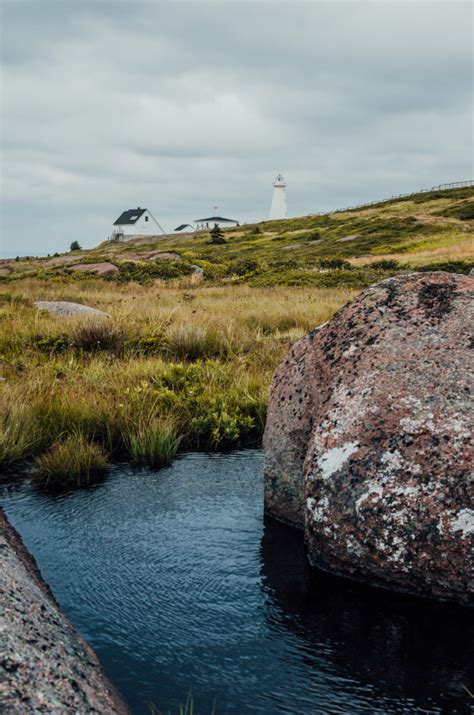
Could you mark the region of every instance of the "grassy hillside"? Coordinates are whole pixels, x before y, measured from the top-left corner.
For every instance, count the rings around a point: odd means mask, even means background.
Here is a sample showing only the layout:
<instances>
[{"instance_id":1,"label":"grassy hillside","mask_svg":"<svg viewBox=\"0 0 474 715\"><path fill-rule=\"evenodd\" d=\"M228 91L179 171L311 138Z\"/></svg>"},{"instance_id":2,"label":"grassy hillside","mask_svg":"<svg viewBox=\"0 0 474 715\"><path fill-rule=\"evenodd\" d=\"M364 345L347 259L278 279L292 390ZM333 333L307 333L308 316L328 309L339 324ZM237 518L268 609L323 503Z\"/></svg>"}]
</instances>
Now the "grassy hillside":
<instances>
[{"instance_id":1,"label":"grassy hillside","mask_svg":"<svg viewBox=\"0 0 474 715\"><path fill-rule=\"evenodd\" d=\"M107 280L140 282L156 279L185 279L193 273L193 264L203 268L207 282L243 283L260 287L280 285L333 287L340 285L361 287L400 270L444 269L466 272L474 265L474 187L423 193L354 210L265 222L224 230L226 243L212 246L208 232L133 240L126 243L105 242L93 250L80 252L79 263L113 262L121 271ZM64 264L56 259L19 260L8 263L3 282L26 277L51 278L70 275L76 281L83 279L83 274L71 274L67 261L75 262L74 254L64 255ZM179 261L148 255L159 251L178 253Z\"/></svg>"},{"instance_id":2,"label":"grassy hillside","mask_svg":"<svg viewBox=\"0 0 474 715\"><path fill-rule=\"evenodd\" d=\"M46 259L21 260L0 264L0 387L0 470L24 464L33 465L35 478L61 484L81 484L103 473L109 457L157 467L170 462L177 449L216 449L259 444L263 431L270 378L292 342L330 317L366 284L402 270L435 267L467 272L473 264L472 230L473 190L457 190L383 203L366 209L264 223L226 231L224 245L209 245L209 234L181 237L171 236L123 244L105 243L93 250ZM34 303L41 300L79 302L105 311L110 318L58 317L37 308ZM76 262L88 264L111 261L120 271L109 278L69 271ZM206 278L202 283L193 273L193 264L203 267ZM166 251L178 253L179 261L156 256Z\"/></svg>"}]
</instances>

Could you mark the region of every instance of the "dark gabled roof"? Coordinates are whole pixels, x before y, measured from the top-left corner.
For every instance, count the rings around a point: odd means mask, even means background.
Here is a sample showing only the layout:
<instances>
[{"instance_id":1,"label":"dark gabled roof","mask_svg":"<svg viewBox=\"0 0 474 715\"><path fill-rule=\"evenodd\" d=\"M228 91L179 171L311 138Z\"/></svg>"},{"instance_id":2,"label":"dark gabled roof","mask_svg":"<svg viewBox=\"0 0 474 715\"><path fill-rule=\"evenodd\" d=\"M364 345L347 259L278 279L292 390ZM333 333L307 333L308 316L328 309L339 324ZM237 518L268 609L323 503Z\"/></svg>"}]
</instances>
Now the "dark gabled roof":
<instances>
[{"instance_id":1,"label":"dark gabled roof","mask_svg":"<svg viewBox=\"0 0 474 715\"><path fill-rule=\"evenodd\" d=\"M180 225L173 230L175 231L179 231L183 230L183 229L188 227L193 228L190 224L182 224Z\"/></svg>"},{"instance_id":2,"label":"dark gabled roof","mask_svg":"<svg viewBox=\"0 0 474 715\"><path fill-rule=\"evenodd\" d=\"M224 218L219 216L214 216L212 217L204 218L196 220L195 222L212 222L212 221L216 222L220 221L221 222L229 222L238 223L238 221L231 219Z\"/></svg>"},{"instance_id":3,"label":"dark gabled roof","mask_svg":"<svg viewBox=\"0 0 474 715\"><path fill-rule=\"evenodd\" d=\"M148 210L139 207L136 209L131 209L123 212L119 217L114 223L113 225L126 225L135 224L138 219Z\"/></svg>"}]
</instances>

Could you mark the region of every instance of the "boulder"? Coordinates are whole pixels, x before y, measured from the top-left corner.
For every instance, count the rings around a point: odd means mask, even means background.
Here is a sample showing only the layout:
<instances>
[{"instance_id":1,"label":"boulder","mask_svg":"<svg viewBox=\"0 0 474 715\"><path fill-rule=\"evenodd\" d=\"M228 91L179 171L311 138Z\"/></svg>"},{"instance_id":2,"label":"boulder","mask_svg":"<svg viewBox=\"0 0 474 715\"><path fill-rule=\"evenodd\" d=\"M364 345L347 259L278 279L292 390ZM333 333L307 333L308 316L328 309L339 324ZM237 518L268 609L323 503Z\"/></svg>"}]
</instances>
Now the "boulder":
<instances>
[{"instance_id":1,"label":"boulder","mask_svg":"<svg viewBox=\"0 0 474 715\"><path fill-rule=\"evenodd\" d=\"M0 277L6 277L11 274L11 269L7 266L0 266Z\"/></svg>"},{"instance_id":2,"label":"boulder","mask_svg":"<svg viewBox=\"0 0 474 715\"><path fill-rule=\"evenodd\" d=\"M265 436L265 509L275 516L305 529L310 563L334 573L400 591L466 603L474 596L473 567L474 511L471 470L473 453L471 444L472 416L469 399L472 341L471 332L474 282L471 277L439 272L398 276L369 288L327 323L297 342L276 373L272 385Z\"/></svg>"},{"instance_id":3,"label":"boulder","mask_svg":"<svg viewBox=\"0 0 474 715\"><path fill-rule=\"evenodd\" d=\"M73 271L80 272L94 273L98 275L111 275L119 273L119 268L113 264L108 262L101 262L103 263L80 264L74 265L69 267L69 270Z\"/></svg>"},{"instance_id":4,"label":"boulder","mask_svg":"<svg viewBox=\"0 0 474 715\"><path fill-rule=\"evenodd\" d=\"M129 711L117 692L107 679L95 654L63 614L47 585L43 580L35 562L24 546L19 536L0 509L0 591L2 595L2 680L0 688L2 712L20 715L28 713L76 713L80 715L91 713L105 713L126 715Z\"/></svg>"},{"instance_id":5,"label":"boulder","mask_svg":"<svg viewBox=\"0 0 474 715\"><path fill-rule=\"evenodd\" d=\"M110 317L108 314L100 310L84 305L66 301L38 301L33 304L38 308L44 310L56 315L62 316L83 315L99 317Z\"/></svg>"}]
</instances>

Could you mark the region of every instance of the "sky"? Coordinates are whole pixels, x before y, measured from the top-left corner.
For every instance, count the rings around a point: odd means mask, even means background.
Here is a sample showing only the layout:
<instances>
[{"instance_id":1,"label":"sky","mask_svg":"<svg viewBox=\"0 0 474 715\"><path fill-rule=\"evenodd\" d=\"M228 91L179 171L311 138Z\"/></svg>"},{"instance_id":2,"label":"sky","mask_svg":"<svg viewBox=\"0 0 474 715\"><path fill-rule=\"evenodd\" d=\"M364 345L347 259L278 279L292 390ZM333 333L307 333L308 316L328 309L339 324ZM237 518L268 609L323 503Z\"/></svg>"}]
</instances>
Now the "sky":
<instances>
[{"instance_id":1,"label":"sky","mask_svg":"<svg viewBox=\"0 0 474 715\"><path fill-rule=\"evenodd\" d=\"M287 181L288 214L292 217L330 210L472 177L472 4L459 0L298 1L208 0L1 0L1 225L0 252L2 256L41 255L67 250L74 239L88 249L109 237L114 221L122 211L139 206L148 208L166 230L211 214L217 205L219 214L245 223L268 218L274 177L281 171Z\"/></svg>"}]
</instances>

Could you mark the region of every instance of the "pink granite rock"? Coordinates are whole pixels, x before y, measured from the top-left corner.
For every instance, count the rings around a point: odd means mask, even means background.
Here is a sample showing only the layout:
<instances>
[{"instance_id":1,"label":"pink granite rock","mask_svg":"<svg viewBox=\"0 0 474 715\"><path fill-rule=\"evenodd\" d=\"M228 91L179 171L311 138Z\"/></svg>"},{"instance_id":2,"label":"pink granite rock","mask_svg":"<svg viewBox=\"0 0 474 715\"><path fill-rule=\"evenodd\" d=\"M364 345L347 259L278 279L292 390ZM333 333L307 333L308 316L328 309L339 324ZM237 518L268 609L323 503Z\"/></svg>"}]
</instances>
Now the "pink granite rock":
<instances>
[{"instance_id":1,"label":"pink granite rock","mask_svg":"<svg viewBox=\"0 0 474 715\"><path fill-rule=\"evenodd\" d=\"M401 275L373 286L341 310L331 321L298 342L276 373L272 387L265 438L266 509L275 516L305 528L310 562L331 572L402 591L466 603L474 596L473 567L474 513L472 475L472 414L469 397L472 368L473 277L443 273Z\"/></svg>"},{"instance_id":2,"label":"pink granite rock","mask_svg":"<svg viewBox=\"0 0 474 715\"><path fill-rule=\"evenodd\" d=\"M69 270L80 272L90 272L94 273L98 275L111 275L119 273L119 268L113 264L108 262L101 262L103 263L79 264L70 266Z\"/></svg>"}]
</instances>

